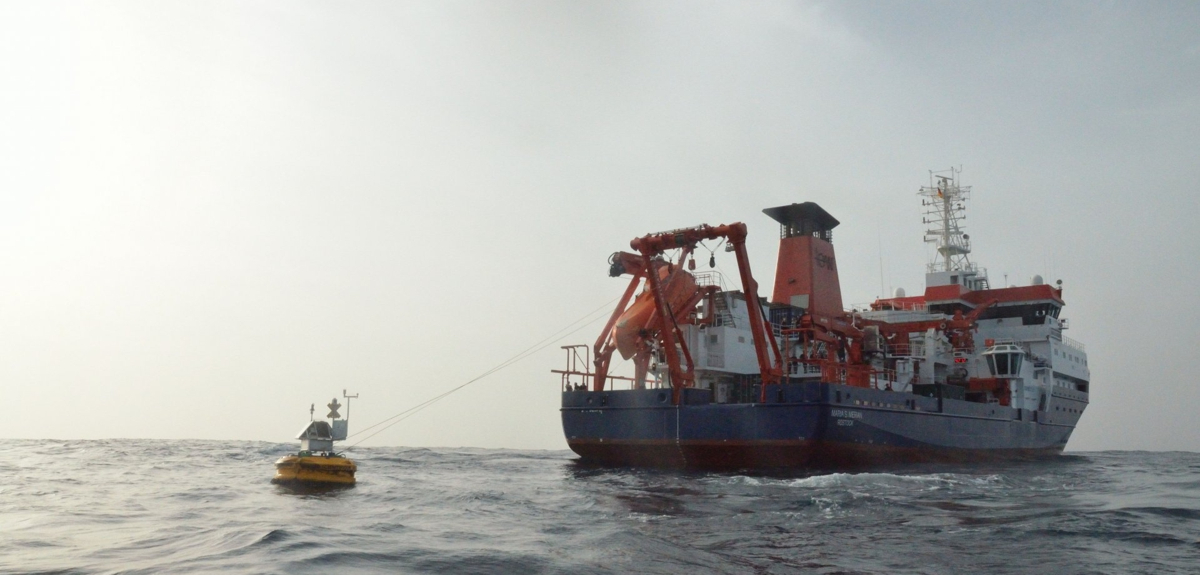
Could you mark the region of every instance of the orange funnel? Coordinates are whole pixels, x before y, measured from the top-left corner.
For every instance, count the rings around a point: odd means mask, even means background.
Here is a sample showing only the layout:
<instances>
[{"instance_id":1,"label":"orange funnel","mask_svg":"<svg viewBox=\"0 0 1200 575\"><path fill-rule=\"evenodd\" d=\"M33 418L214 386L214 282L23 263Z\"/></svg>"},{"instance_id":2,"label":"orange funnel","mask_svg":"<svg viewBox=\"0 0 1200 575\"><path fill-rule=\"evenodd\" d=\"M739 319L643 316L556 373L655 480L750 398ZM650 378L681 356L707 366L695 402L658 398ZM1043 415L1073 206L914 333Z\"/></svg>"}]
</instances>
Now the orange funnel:
<instances>
[{"instance_id":1,"label":"orange funnel","mask_svg":"<svg viewBox=\"0 0 1200 575\"><path fill-rule=\"evenodd\" d=\"M835 316L844 312L831 231L840 222L815 203L805 202L800 204L764 209L764 213L781 223L781 237L774 290L771 299L773 303L787 304L803 308L810 312L828 316Z\"/></svg>"}]
</instances>

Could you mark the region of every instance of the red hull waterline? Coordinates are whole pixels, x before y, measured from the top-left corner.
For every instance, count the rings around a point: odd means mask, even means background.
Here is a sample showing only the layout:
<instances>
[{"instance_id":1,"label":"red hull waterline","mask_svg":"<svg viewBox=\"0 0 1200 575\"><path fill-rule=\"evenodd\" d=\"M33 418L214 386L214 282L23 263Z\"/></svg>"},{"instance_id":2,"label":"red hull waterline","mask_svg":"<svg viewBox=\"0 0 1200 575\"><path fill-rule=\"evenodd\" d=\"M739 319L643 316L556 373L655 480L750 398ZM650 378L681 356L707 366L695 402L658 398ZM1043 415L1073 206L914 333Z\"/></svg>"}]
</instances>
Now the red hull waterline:
<instances>
[{"instance_id":1,"label":"red hull waterline","mask_svg":"<svg viewBox=\"0 0 1200 575\"><path fill-rule=\"evenodd\" d=\"M580 463L610 466L625 466L679 469L791 469L866 468L900 464L927 463L955 463L1043 459L1060 454L1063 446L1029 449L967 449L854 444L816 440L742 441L608 440L577 440L568 441L569 447L582 458Z\"/></svg>"}]
</instances>

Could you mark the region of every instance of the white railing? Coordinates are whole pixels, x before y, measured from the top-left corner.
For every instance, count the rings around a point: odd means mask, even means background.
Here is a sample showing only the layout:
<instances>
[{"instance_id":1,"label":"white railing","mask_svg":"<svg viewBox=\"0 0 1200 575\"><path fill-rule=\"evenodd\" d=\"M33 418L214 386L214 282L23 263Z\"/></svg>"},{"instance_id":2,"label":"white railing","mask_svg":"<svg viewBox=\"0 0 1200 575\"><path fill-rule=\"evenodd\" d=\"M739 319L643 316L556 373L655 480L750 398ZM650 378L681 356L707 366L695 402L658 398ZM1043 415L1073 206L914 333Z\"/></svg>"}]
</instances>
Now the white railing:
<instances>
[{"instance_id":1,"label":"white railing","mask_svg":"<svg viewBox=\"0 0 1200 575\"><path fill-rule=\"evenodd\" d=\"M722 291L728 291L722 273L715 271L693 272L697 285L702 287L707 286L716 286Z\"/></svg>"},{"instance_id":2,"label":"white railing","mask_svg":"<svg viewBox=\"0 0 1200 575\"><path fill-rule=\"evenodd\" d=\"M820 366L815 364L800 362L792 362L789 367L789 374L793 376L810 375L820 375L822 371Z\"/></svg>"},{"instance_id":3,"label":"white railing","mask_svg":"<svg viewBox=\"0 0 1200 575\"><path fill-rule=\"evenodd\" d=\"M1080 351L1086 352L1086 348L1084 344L1066 336L1061 336L1062 343L1066 345L1074 348Z\"/></svg>"},{"instance_id":4,"label":"white railing","mask_svg":"<svg viewBox=\"0 0 1200 575\"><path fill-rule=\"evenodd\" d=\"M888 355L895 357L925 357L925 343L911 343L909 344L888 344Z\"/></svg>"}]
</instances>

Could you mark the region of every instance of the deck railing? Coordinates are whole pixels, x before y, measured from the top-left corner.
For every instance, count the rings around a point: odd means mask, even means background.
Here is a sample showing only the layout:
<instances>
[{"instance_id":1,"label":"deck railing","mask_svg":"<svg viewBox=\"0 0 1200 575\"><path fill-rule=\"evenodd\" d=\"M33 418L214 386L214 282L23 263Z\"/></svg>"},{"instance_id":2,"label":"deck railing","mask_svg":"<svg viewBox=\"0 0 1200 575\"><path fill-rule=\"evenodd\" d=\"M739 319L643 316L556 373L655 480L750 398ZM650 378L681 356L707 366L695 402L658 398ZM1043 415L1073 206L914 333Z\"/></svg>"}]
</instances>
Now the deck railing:
<instances>
[{"instance_id":1,"label":"deck railing","mask_svg":"<svg viewBox=\"0 0 1200 575\"><path fill-rule=\"evenodd\" d=\"M888 355L894 357L925 357L925 343L911 343L909 344L888 344Z\"/></svg>"},{"instance_id":2,"label":"deck railing","mask_svg":"<svg viewBox=\"0 0 1200 575\"><path fill-rule=\"evenodd\" d=\"M1073 339L1066 336L1061 336L1062 343L1066 345L1074 348L1080 351L1086 352L1086 348L1084 344L1078 341Z\"/></svg>"},{"instance_id":3,"label":"deck railing","mask_svg":"<svg viewBox=\"0 0 1200 575\"><path fill-rule=\"evenodd\" d=\"M713 286L718 287L721 292L727 291L723 275L720 272L714 271L693 272L697 285L701 287L708 286Z\"/></svg>"}]
</instances>

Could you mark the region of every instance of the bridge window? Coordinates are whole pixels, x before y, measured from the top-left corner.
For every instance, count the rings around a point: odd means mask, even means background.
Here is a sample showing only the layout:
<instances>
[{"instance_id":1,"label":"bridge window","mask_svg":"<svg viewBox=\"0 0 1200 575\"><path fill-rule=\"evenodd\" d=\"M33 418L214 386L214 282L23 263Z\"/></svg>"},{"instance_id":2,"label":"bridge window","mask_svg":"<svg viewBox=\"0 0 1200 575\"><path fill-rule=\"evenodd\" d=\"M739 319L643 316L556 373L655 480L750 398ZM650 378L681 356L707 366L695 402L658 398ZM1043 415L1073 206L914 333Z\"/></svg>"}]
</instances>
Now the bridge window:
<instances>
[{"instance_id":1,"label":"bridge window","mask_svg":"<svg viewBox=\"0 0 1200 575\"><path fill-rule=\"evenodd\" d=\"M1018 353L998 353L987 355L988 366L993 375L1000 376L1017 375L1020 371L1022 360L1022 354Z\"/></svg>"},{"instance_id":2,"label":"bridge window","mask_svg":"<svg viewBox=\"0 0 1200 575\"><path fill-rule=\"evenodd\" d=\"M995 355L991 355L987 357L988 366L993 375L998 375L1005 374L1007 371L1008 363L1006 354L999 354Z\"/></svg>"}]
</instances>

